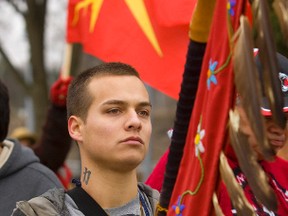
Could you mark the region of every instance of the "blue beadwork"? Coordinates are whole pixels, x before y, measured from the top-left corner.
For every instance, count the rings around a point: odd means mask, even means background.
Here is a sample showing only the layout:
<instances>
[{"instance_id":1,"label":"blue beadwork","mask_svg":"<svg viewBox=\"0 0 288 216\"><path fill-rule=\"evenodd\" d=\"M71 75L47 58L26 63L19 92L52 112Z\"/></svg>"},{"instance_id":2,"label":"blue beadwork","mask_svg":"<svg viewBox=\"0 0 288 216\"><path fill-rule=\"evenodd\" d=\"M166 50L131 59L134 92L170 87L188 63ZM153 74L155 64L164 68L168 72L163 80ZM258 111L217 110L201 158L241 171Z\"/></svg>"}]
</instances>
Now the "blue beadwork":
<instances>
[{"instance_id":1,"label":"blue beadwork","mask_svg":"<svg viewBox=\"0 0 288 216\"><path fill-rule=\"evenodd\" d=\"M143 196L141 192L139 190L139 195L140 201L143 207L145 214L145 216L149 216L150 215L149 212L148 208L148 204L146 200Z\"/></svg>"}]
</instances>

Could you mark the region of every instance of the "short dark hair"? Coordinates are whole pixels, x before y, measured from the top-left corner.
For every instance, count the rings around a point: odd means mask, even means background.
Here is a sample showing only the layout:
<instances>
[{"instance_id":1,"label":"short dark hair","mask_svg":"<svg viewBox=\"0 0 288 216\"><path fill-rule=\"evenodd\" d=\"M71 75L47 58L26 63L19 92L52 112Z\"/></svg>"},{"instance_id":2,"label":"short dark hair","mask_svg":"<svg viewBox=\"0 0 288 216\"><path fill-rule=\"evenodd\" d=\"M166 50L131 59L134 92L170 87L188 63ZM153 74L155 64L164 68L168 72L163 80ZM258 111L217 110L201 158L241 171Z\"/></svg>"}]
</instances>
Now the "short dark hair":
<instances>
[{"instance_id":1,"label":"short dark hair","mask_svg":"<svg viewBox=\"0 0 288 216\"><path fill-rule=\"evenodd\" d=\"M9 95L7 87L4 84L0 79L0 118L0 142L1 142L7 137L9 125L10 117L10 112L9 99Z\"/></svg>"},{"instance_id":2,"label":"short dark hair","mask_svg":"<svg viewBox=\"0 0 288 216\"><path fill-rule=\"evenodd\" d=\"M130 65L118 62L111 62L109 63L103 63L94 67L88 69L78 75L72 82L69 87L67 98L67 115L68 119L72 114L78 116L85 121L87 116L87 112L91 104L93 99L87 90L88 85L92 79L92 78L112 75L113 76L123 76L127 75L130 76L134 76L140 79L138 72Z\"/></svg>"}]
</instances>

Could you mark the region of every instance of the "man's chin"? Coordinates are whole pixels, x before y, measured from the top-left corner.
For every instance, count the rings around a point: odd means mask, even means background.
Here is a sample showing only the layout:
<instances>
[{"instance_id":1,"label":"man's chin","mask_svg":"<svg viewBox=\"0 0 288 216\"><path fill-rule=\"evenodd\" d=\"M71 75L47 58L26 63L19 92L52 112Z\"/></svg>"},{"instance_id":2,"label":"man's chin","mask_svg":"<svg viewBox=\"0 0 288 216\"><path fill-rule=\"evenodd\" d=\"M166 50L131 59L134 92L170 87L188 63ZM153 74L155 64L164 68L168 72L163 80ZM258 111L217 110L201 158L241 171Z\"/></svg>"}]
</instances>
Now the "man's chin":
<instances>
[{"instance_id":1,"label":"man's chin","mask_svg":"<svg viewBox=\"0 0 288 216\"><path fill-rule=\"evenodd\" d=\"M143 160L138 158L131 158L127 159L123 159L116 162L115 161L115 165L114 167L120 171L123 172L127 172L131 171L135 169L140 165Z\"/></svg>"},{"instance_id":2,"label":"man's chin","mask_svg":"<svg viewBox=\"0 0 288 216\"><path fill-rule=\"evenodd\" d=\"M277 141L274 140L270 141L271 147L275 150L273 151L277 152L284 146L284 142L280 141Z\"/></svg>"}]
</instances>

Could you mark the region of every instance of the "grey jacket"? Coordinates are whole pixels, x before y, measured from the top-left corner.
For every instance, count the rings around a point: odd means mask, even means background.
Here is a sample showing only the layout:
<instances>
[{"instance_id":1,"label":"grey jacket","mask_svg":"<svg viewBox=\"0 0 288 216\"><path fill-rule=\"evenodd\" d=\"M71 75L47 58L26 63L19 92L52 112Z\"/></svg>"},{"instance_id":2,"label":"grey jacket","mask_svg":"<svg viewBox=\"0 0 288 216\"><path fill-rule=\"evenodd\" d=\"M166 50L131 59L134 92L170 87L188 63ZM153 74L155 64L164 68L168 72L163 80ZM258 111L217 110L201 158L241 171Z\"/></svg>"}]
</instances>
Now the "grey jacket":
<instances>
[{"instance_id":1,"label":"grey jacket","mask_svg":"<svg viewBox=\"0 0 288 216\"><path fill-rule=\"evenodd\" d=\"M84 214L80 211L75 203L69 195L62 189L53 189L48 191L44 194L38 197L32 199L28 201L22 201L17 203L17 209L14 209L13 216L36 216L40 215L51 216L84 216ZM145 193L149 200L152 209L155 213L156 208L159 198L159 192L146 185L140 182L138 185L140 189Z\"/></svg>"},{"instance_id":2,"label":"grey jacket","mask_svg":"<svg viewBox=\"0 0 288 216\"><path fill-rule=\"evenodd\" d=\"M0 155L0 216L7 216L11 214L16 205L16 202L22 200L28 200L34 197L42 194L48 190L55 187L62 187L62 186L56 175L50 170L39 162L39 160L31 149L23 146L16 141L12 140L5 140L3 143L3 149Z\"/></svg>"}]
</instances>

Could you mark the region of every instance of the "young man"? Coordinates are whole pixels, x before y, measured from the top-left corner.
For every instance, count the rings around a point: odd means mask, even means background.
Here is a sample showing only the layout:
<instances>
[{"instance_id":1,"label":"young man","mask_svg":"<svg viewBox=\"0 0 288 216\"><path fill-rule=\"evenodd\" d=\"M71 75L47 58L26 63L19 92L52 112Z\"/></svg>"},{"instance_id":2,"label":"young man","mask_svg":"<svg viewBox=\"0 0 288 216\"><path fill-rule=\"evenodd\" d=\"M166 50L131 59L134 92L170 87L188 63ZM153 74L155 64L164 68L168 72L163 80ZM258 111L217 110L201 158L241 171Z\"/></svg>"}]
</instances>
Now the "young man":
<instances>
[{"instance_id":1,"label":"young man","mask_svg":"<svg viewBox=\"0 0 288 216\"><path fill-rule=\"evenodd\" d=\"M0 80L0 147L0 189L1 193L0 200L0 215L11 215L17 201L30 199L43 193L49 189L56 187L62 187L55 174L43 165L40 164L39 160L35 155L31 149L23 146L18 141L5 139L7 135L10 116L9 98L8 91L5 85Z\"/></svg>"},{"instance_id":2,"label":"young man","mask_svg":"<svg viewBox=\"0 0 288 216\"><path fill-rule=\"evenodd\" d=\"M69 88L67 101L68 121L68 127L70 135L78 144L80 152L82 172L81 181L75 189L66 193L62 190L55 190L45 193L42 197L38 197L27 202L18 203L14 215L29 215L29 211L33 211L38 214L53 213L57 215L140 215L154 215L156 204L159 196L158 192L143 184L137 183L137 175L136 170L139 164L143 161L148 150L151 131L151 106L148 93L137 72L128 65L120 63L106 63L87 70L76 77Z\"/></svg>"}]
</instances>

